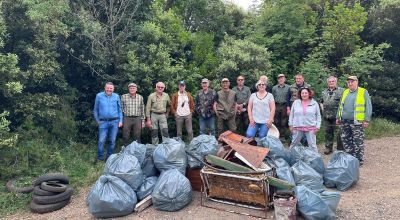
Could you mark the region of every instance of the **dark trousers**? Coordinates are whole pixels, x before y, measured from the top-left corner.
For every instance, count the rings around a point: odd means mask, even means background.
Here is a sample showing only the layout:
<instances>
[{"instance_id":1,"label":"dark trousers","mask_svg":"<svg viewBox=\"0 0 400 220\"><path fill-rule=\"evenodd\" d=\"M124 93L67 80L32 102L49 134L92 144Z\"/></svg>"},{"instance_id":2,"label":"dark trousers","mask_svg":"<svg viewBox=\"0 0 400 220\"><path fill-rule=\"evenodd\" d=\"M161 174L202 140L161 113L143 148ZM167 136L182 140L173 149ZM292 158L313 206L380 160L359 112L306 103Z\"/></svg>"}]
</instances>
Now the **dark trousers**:
<instances>
[{"instance_id":1,"label":"dark trousers","mask_svg":"<svg viewBox=\"0 0 400 220\"><path fill-rule=\"evenodd\" d=\"M192 121L192 114L191 114L187 116L176 116L175 119L176 121L177 137L180 137L182 140L182 132L183 124L185 124L186 129L189 143L193 138Z\"/></svg>"},{"instance_id":2,"label":"dark trousers","mask_svg":"<svg viewBox=\"0 0 400 220\"><path fill-rule=\"evenodd\" d=\"M123 120L123 144L126 146L130 144L133 140L131 138L131 134L133 130L133 134L134 140L135 140L140 143L141 141L141 136L142 120L139 116L135 116L129 117L131 116L125 116Z\"/></svg>"},{"instance_id":3,"label":"dark trousers","mask_svg":"<svg viewBox=\"0 0 400 220\"><path fill-rule=\"evenodd\" d=\"M220 118L222 117L217 117L217 121L218 135L222 134L225 130L226 131L225 127L228 127L229 130L233 132L236 132L236 129L235 116L233 116L226 119Z\"/></svg>"},{"instance_id":4,"label":"dark trousers","mask_svg":"<svg viewBox=\"0 0 400 220\"><path fill-rule=\"evenodd\" d=\"M246 111L244 112L239 113L241 114L236 113L235 124L236 122L237 132L239 133L245 134L243 133L245 133L248 127L249 123L248 112Z\"/></svg>"},{"instance_id":5,"label":"dark trousers","mask_svg":"<svg viewBox=\"0 0 400 220\"><path fill-rule=\"evenodd\" d=\"M333 149L333 143L335 131L337 126L336 123L336 119L334 118L330 119L324 118L325 132L325 147L331 150ZM343 150L343 146L340 132L340 128L338 128L336 133L337 149L338 150Z\"/></svg>"},{"instance_id":6,"label":"dark trousers","mask_svg":"<svg viewBox=\"0 0 400 220\"><path fill-rule=\"evenodd\" d=\"M278 129L280 133L281 138L287 138L289 132L288 131L288 121L287 108L286 104L282 103L276 103L276 107L274 120L275 124Z\"/></svg>"}]
</instances>

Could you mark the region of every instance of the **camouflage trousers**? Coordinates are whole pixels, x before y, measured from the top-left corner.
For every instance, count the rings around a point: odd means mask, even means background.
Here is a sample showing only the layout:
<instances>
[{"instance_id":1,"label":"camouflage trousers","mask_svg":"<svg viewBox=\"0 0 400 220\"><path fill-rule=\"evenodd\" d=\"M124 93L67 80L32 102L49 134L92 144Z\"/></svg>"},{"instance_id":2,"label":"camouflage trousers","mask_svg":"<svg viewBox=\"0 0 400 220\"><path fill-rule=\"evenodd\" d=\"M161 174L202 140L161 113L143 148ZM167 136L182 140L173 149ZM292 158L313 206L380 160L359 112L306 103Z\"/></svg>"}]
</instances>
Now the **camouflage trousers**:
<instances>
[{"instance_id":1,"label":"camouflage trousers","mask_svg":"<svg viewBox=\"0 0 400 220\"><path fill-rule=\"evenodd\" d=\"M360 124L346 123L346 122L341 125L341 134L344 150L346 152L357 158L359 160L360 164L362 164L364 160L364 141L365 135L363 126Z\"/></svg>"},{"instance_id":2,"label":"camouflage trousers","mask_svg":"<svg viewBox=\"0 0 400 220\"><path fill-rule=\"evenodd\" d=\"M333 144L334 136L336 128L336 118L328 119L330 118L324 118L325 132L325 147L331 150L333 149ZM336 133L337 149L338 150L343 150L343 146L341 136L340 128L338 128Z\"/></svg>"}]
</instances>

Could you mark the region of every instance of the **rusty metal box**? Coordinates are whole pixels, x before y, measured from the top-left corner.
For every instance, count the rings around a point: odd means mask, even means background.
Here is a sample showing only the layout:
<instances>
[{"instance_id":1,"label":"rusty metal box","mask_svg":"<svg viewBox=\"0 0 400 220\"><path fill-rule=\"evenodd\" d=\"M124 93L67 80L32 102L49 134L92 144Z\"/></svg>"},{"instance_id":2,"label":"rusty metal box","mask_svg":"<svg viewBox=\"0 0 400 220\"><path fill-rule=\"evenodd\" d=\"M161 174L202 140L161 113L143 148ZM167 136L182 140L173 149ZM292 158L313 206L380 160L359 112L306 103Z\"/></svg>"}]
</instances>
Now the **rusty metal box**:
<instances>
[{"instance_id":1,"label":"rusty metal box","mask_svg":"<svg viewBox=\"0 0 400 220\"><path fill-rule=\"evenodd\" d=\"M201 177L203 184L203 193L205 197L211 200L228 204L236 205L244 207L262 210L268 210L273 204L272 196L273 194L273 188L269 185L266 174L236 174L218 171L205 167L200 172Z\"/></svg>"}]
</instances>

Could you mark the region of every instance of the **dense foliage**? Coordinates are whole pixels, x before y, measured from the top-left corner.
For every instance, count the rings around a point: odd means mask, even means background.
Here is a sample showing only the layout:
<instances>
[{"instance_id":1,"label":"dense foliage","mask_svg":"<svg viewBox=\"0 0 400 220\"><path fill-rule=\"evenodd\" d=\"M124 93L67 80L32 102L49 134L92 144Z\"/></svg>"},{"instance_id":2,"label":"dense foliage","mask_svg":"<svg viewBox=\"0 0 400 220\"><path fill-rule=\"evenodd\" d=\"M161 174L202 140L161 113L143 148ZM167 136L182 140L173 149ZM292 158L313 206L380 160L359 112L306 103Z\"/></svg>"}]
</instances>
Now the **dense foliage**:
<instances>
[{"instance_id":1,"label":"dense foliage","mask_svg":"<svg viewBox=\"0 0 400 220\"><path fill-rule=\"evenodd\" d=\"M306 82L312 85L318 93L326 86L326 76L331 75L339 76L342 87L346 75L355 74L361 78L361 85L370 90L374 107L374 115L387 117L399 121L400 106L398 85L400 67L400 2L395 0L264 0L262 4L247 11L221 0L0 0L0 180L23 174L37 174L50 169L62 169L65 165L62 153L68 151L80 152L72 146L86 147L96 142L97 128L92 116L92 111L95 94L103 89L105 82L112 81L116 86L116 92L122 94L127 92L127 83L132 82L139 84L139 91L145 98L152 92L156 82L162 81L166 82L168 94L177 91L177 80L186 79L189 92L194 92L200 88L200 79L207 76L212 82L212 87L219 89L219 80L224 77L234 80L238 74L244 74L248 85L254 85L259 76L265 74L270 77L270 86L275 82L275 75L285 73L292 84L295 73L302 72L306 77Z\"/></svg>"}]
</instances>

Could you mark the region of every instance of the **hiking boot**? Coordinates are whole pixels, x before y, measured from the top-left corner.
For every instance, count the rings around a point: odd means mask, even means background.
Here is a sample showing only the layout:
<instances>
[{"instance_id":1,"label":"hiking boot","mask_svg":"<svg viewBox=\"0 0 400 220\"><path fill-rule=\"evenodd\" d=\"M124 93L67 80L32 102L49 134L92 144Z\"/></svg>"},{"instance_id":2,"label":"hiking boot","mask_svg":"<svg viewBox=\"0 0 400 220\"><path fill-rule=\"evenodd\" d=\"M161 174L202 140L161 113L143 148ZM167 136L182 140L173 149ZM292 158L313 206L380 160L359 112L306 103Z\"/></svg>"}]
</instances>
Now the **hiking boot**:
<instances>
[{"instance_id":1,"label":"hiking boot","mask_svg":"<svg viewBox=\"0 0 400 220\"><path fill-rule=\"evenodd\" d=\"M328 154L332 153L332 149L328 148L325 148L324 153L326 155L330 155Z\"/></svg>"}]
</instances>

